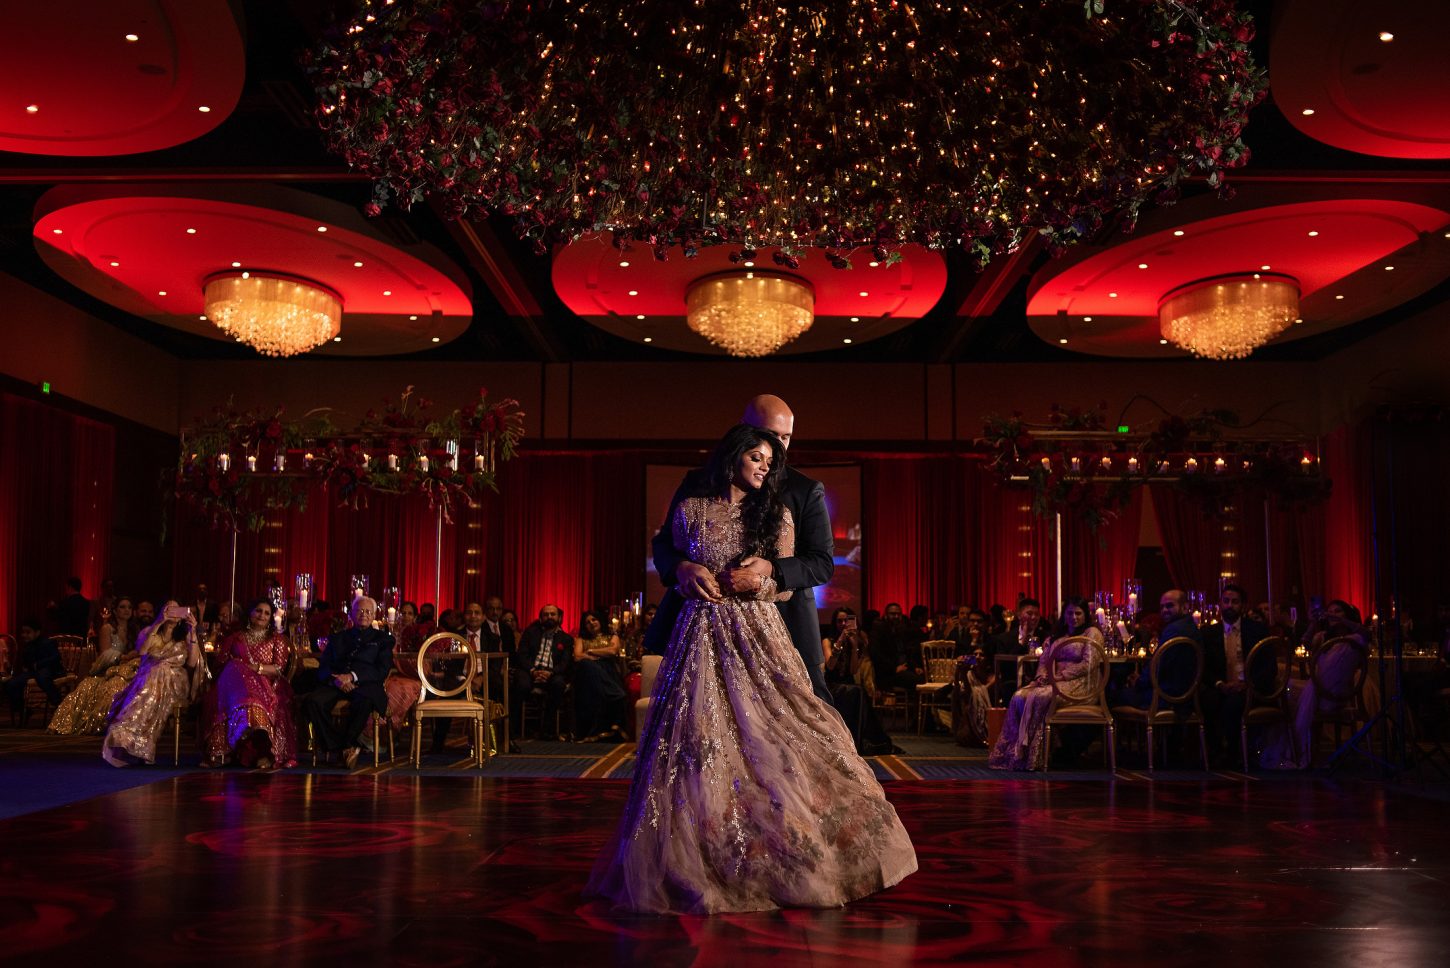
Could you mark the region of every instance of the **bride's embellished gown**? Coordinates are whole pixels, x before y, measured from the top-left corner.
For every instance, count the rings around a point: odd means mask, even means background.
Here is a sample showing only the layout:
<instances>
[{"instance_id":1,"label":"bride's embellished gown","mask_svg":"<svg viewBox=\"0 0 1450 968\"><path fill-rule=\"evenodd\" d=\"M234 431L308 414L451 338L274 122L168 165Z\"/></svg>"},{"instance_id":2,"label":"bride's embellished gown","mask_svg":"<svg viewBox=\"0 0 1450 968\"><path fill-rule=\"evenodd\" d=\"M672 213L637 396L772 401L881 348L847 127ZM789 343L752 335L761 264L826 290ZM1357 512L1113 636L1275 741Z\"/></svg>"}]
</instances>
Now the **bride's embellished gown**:
<instances>
[{"instance_id":1,"label":"bride's embellished gown","mask_svg":"<svg viewBox=\"0 0 1450 968\"><path fill-rule=\"evenodd\" d=\"M659 672L626 810L617 830L596 864L585 892L632 911L707 913L838 906L895 884L917 869L916 855L907 834L869 766L855 753L852 739L838 715L814 695L809 677L776 607L775 583L768 578L759 594L727 597L721 602L685 601ZM743 529L739 506L708 498L682 500L671 522L675 544L688 558L718 573L741 556ZM793 555L793 529L788 513L777 550L780 557Z\"/></svg>"}]
</instances>

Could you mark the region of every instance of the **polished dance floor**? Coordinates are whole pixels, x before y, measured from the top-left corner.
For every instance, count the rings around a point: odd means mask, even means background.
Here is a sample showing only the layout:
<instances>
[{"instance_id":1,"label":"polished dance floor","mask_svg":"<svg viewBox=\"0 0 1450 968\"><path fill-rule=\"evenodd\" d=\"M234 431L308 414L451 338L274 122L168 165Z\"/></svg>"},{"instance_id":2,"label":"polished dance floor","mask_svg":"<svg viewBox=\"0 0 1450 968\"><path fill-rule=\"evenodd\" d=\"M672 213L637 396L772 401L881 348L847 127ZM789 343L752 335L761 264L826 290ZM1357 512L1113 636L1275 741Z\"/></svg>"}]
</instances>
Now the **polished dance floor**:
<instances>
[{"instance_id":1,"label":"polished dance floor","mask_svg":"<svg viewBox=\"0 0 1450 968\"><path fill-rule=\"evenodd\" d=\"M922 870L893 890L840 910L674 918L615 915L578 894L627 794L625 781L452 775L203 772L155 772L152 781L0 820L0 959L19 964L302 965L306 964L675 966L983 964L1066 965L1439 965L1450 948L1450 843L1443 792L1366 781L1299 777L1149 780L1136 774L1098 782L1026 780L888 782L887 790L917 845Z\"/></svg>"}]
</instances>

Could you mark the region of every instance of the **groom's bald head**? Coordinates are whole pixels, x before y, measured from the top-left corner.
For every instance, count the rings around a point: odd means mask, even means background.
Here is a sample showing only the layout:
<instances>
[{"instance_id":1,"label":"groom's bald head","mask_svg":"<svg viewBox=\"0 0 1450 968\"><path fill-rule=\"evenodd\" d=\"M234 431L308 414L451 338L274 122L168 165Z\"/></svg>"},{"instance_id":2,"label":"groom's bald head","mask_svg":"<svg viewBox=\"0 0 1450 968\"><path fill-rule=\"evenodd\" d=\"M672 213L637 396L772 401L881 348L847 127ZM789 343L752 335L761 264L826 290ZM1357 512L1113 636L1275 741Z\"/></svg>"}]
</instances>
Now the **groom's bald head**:
<instances>
[{"instance_id":1,"label":"groom's bald head","mask_svg":"<svg viewBox=\"0 0 1450 968\"><path fill-rule=\"evenodd\" d=\"M779 437L783 446L788 449L793 433L794 416L788 405L779 397L769 394L762 394L750 399L742 417L742 422L757 429L769 431Z\"/></svg>"}]
</instances>

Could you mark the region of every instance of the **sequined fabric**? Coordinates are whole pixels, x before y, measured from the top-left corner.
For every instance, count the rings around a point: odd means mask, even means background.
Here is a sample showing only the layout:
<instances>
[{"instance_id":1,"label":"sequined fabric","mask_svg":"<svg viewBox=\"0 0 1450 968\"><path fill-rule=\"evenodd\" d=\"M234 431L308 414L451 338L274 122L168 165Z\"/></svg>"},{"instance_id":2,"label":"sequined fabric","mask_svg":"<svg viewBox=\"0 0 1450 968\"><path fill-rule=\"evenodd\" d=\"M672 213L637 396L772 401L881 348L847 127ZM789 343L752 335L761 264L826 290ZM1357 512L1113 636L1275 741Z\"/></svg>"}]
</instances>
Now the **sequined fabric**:
<instances>
[{"instance_id":1,"label":"sequined fabric","mask_svg":"<svg viewBox=\"0 0 1450 968\"><path fill-rule=\"evenodd\" d=\"M192 646L186 641L176 642L153 633L142 649L143 658L135 678L127 689L118 696L102 748L102 757L114 766L123 767L139 762L154 763L157 739L175 707L189 703L199 684L202 671L200 662L189 668L186 662Z\"/></svg>"},{"instance_id":2,"label":"sequined fabric","mask_svg":"<svg viewBox=\"0 0 1450 968\"><path fill-rule=\"evenodd\" d=\"M250 745L245 753L239 749L252 731L261 730L268 736L274 764L284 767L295 766L298 745L291 686L285 676L290 654L289 644L279 635L272 635L259 641L252 641L245 632L236 632L222 642L220 650L227 660L204 701L202 708L203 755L214 765L236 760L249 767ZM283 674L269 676L253 671L253 663L279 667Z\"/></svg>"},{"instance_id":3,"label":"sequined fabric","mask_svg":"<svg viewBox=\"0 0 1450 968\"><path fill-rule=\"evenodd\" d=\"M869 767L854 751L852 740L838 715L814 695L808 675L775 606L772 581L760 592L715 603L687 600L679 616L658 677L626 811L615 834L596 864L585 893L631 911L709 913L837 906L892 885L916 870L916 857L909 838ZM722 502L693 498L681 502L673 522L674 539L687 557L718 572L741 553L743 531L738 508ZM794 534L787 518L778 553L791 555Z\"/></svg>"},{"instance_id":4,"label":"sequined fabric","mask_svg":"<svg viewBox=\"0 0 1450 968\"><path fill-rule=\"evenodd\" d=\"M49 731L61 735L99 735L105 732L110 712L117 696L129 686L137 674L141 661L141 655L133 653L105 669L103 673L86 677L61 702L49 725Z\"/></svg>"},{"instance_id":5,"label":"sequined fabric","mask_svg":"<svg viewBox=\"0 0 1450 968\"><path fill-rule=\"evenodd\" d=\"M1045 748L1045 721L1053 701L1053 691L1049 678L1049 666L1052 653L1058 646L1049 645L1040 657L1036 678L1012 695L999 737L989 756L989 766L996 769L1025 770L1041 770L1050 751ZM1103 670L1091 661L1092 653L1079 642L1061 646L1073 652L1060 656L1057 667L1058 688L1068 699L1085 699L1094 695L1099 687ZM1102 640L1096 629L1089 629L1089 636Z\"/></svg>"}]
</instances>

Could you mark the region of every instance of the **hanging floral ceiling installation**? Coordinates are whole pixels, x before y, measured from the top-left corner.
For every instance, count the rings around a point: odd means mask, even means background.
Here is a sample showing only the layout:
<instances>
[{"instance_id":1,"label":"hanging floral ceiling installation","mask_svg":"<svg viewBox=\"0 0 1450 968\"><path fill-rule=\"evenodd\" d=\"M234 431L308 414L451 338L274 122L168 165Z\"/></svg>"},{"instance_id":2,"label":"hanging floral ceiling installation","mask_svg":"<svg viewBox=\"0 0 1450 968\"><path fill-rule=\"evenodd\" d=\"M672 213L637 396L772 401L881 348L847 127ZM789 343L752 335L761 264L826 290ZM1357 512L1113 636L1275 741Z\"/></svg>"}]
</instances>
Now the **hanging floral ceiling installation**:
<instances>
[{"instance_id":1,"label":"hanging floral ceiling installation","mask_svg":"<svg viewBox=\"0 0 1450 968\"><path fill-rule=\"evenodd\" d=\"M369 411L351 431L337 427L331 410L314 410L293 421L280 410L243 412L224 407L182 433L182 451L174 481L176 499L216 528L260 530L269 512L305 507L313 483L326 483L340 504L357 508L366 507L369 495L423 495L451 521L454 507L477 500L487 490L497 491L497 462L511 459L524 432L524 415L515 399L489 403L485 388L474 405L431 418L432 404L409 386L397 402L387 402L381 411Z\"/></svg>"},{"instance_id":2,"label":"hanging floral ceiling installation","mask_svg":"<svg viewBox=\"0 0 1450 968\"><path fill-rule=\"evenodd\" d=\"M1218 516L1236 499L1272 500L1281 507L1301 506L1327 499L1331 486L1311 443L1298 435L1255 432L1263 417L1247 423L1231 410L1207 410L1189 417L1167 414L1147 432L1107 423L1106 410L1063 409L1054 404L1045 423L1029 423L1020 415L987 417L981 442L989 456L988 467L1006 484L1032 491L1034 512L1044 516L1057 513L1082 522L1094 530L1116 517L1127 505L1135 488L1153 481L1170 483L1197 500L1207 515Z\"/></svg>"},{"instance_id":3,"label":"hanging floral ceiling installation","mask_svg":"<svg viewBox=\"0 0 1450 968\"><path fill-rule=\"evenodd\" d=\"M855 1L695 0L508 2L504 0L374 0L308 59L331 147L376 181L371 213L392 202L405 208L432 195L451 215L503 213L541 249L593 231L612 230L617 246L646 245L662 260L669 246L739 245L741 260L756 246L780 246L786 266L814 247L841 269L859 248L879 259L900 243L965 248L983 263L1038 231L1054 250L1093 234L1122 212L1130 225L1143 203L1171 203L1188 177L1214 185L1249 156L1239 135L1266 85L1248 50L1254 25L1227 0L992 0L968 3Z\"/></svg>"}]
</instances>

